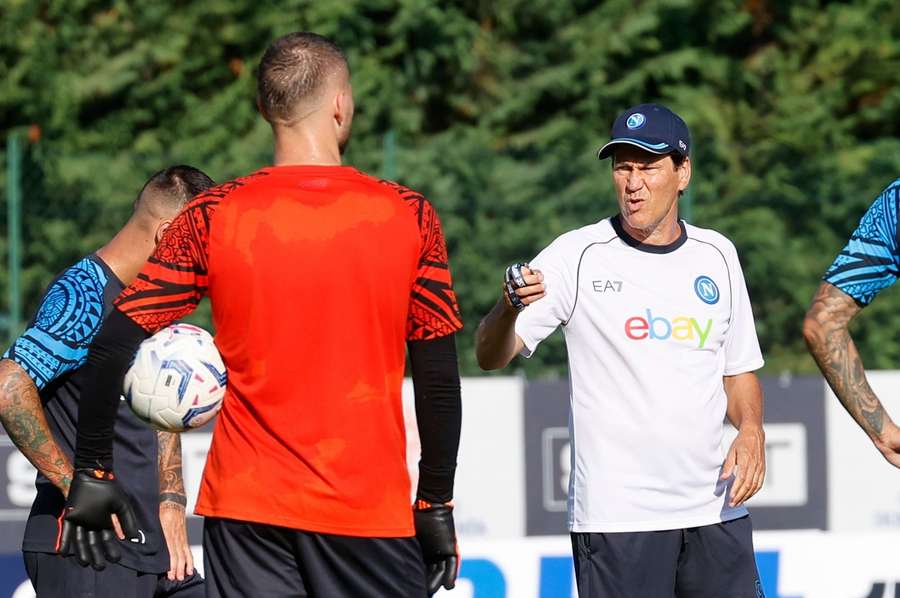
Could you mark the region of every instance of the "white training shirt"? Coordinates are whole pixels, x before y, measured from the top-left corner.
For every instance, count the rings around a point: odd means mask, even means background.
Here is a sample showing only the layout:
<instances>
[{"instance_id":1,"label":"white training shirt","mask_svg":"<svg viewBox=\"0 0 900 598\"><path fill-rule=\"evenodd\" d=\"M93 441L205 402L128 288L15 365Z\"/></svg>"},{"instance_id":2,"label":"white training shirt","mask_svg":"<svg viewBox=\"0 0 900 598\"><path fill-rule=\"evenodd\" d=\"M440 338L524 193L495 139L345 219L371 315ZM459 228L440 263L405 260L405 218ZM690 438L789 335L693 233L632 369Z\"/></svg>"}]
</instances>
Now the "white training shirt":
<instances>
[{"instance_id":1,"label":"white training shirt","mask_svg":"<svg viewBox=\"0 0 900 598\"><path fill-rule=\"evenodd\" d=\"M753 371L763 364L743 274L734 245L721 234L681 223L682 235L668 246L647 246L626 235L616 217L561 235L530 263L543 272L547 296L524 309L517 319L515 331L525 344L524 355L531 356L540 342L562 325L569 358L571 467L569 490L569 528L575 532L631 532L685 528L719 523L748 514L744 507L729 508L727 495L733 480L719 482L726 449L722 444L727 403L722 377Z\"/></svg>"}]
</instances>

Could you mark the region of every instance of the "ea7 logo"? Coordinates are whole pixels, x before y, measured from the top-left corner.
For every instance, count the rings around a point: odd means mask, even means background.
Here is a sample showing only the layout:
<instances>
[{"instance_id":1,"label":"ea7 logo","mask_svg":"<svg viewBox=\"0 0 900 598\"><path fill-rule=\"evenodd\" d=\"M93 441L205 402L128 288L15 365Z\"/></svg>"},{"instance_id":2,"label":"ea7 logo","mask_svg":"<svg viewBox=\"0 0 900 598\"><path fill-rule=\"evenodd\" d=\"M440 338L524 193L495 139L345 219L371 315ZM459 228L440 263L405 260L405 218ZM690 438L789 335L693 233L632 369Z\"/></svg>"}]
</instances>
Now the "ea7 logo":
<instances>
[{"instance_id":1,"label":"ea7 logo","mask_svg":"<svg viewBox=\"0 0 900 598\"><path fill-rule=\"evenodd\" d=\"M594 280L592 282L593 290L598 293L611 292L621 292L623 283L621 280L616 281L612 280Z\"/></svg>"}]
</instances>

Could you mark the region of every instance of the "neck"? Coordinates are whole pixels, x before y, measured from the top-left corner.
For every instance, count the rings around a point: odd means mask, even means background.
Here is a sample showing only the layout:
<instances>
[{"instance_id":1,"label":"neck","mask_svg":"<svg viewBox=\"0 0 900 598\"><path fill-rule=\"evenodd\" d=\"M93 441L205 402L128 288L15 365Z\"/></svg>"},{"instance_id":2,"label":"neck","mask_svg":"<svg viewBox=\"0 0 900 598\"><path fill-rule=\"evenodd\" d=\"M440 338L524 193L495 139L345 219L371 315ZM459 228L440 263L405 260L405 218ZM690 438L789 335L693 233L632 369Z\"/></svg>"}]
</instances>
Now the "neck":
<instances>
[{"instance_id":1,"label":"neck","mask_svg":"<svg viewBox=\"0 0 900 598\"><path fill-rule=\"evenodd\" d=\"M155 233L145 231L132 220L131 220L105 245L97 250L97 254L126 286L134 280L155 248Z\"/></svg>"},{"instance_id":2,"label":"neck","mask_svg":"<svg viewBox=\"0 0 900 598\"><path fill-rule=\"evenodd\" d=\"M628 223L624 215L620 215L620 220L622 228L630 236L636 240L649 245L669 245L678 239L681 234L681 228L678 219L678 210L676 201L665 216L657 223L646 229L641 229L633 227Z\"/></svg>"},{"instance_id":3,"label":"neck","mask_svg":"<svg viewBox=\"0 0 900 598\"><path fill-rule=\"evenodd\" d=\"M304 126L284 127L276 125L273 129L274 137L274 162L275 166L296 165L312 165L335 166L341 165L341 153L336 139L333 134L325 134L324 128L310 125Z\"/></svg>"}]
</instances>

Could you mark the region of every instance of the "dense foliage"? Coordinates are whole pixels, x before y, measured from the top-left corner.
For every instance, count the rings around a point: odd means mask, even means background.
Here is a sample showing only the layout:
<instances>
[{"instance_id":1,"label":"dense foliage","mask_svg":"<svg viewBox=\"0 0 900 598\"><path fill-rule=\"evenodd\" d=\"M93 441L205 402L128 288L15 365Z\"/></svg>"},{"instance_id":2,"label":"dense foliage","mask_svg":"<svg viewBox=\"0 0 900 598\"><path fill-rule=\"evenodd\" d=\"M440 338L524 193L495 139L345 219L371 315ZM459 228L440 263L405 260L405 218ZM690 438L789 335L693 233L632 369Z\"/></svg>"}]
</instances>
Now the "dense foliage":
<instances>
[{"instance_id":1,"label":"dense foliage","mask_svg":"<svg viewBox=\"0 0 900 598\"><path fill-rule=\"evenodd\" d=\"M25 305L30 311L53 272L101 244L124 221L134 195L147 175L172 162L197 165L219 181L244 174L270 162L270 134L254 107L254 66L269 40L290 30L311 29L333 37L347 49L352 64L358 111L347 162L365 170L390 176L427 194L442 215L467 328L459 344L465 374L476 373L471 340L478 321L497 299L503 265L530 257L561 232L600 219L615 210L608 165L594 158L617 112L642 101L661 101L679 112L691 126L695 144L690 220L730 235L740 250L770 371L812 369L800 335L801 318L821 274L876 194L900 173L900 4L893 0L817 1L699 0L564 0L374 0L186 1L6 0L0 6L0 132L19 130L29 134L25 173ZM886 292L861 317L856 329L868 367L886 368L900 365L900 293ZM559 372L565 356L558 337L522 367L531 375ZM396 140L396 151L384 151L387 133Z\"/></svg>"}]
</instances>

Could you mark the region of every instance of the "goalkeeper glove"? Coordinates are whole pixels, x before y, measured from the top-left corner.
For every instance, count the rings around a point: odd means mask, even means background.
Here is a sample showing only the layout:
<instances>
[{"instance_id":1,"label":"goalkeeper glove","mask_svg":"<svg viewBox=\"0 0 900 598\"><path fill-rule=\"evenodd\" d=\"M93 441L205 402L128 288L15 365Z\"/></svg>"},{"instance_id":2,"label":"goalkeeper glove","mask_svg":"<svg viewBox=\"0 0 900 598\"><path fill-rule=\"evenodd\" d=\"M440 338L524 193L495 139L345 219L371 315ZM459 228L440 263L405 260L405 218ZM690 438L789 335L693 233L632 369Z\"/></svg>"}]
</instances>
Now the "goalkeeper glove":
<instances>
[{"instance_id":1,"label":"goalkeeper glove","mask_svg":"<svg viewBox=\"0 0 900 598\"><path fill-rule=\"evenodd\" d=\"M98 469L77 469L74 475L64 511L60 517L57 551L66 557L73 548L80 564L84 566L90 565L97 570L104 569L107 561L116 562L122 557L113 528L111 515L116 514L127 540L136 543L144 543L144 534L139 528L128 497L111 472Z\"/></svg>"},{"instance_id":2,"label":"goalkeeper glove","mask_svg":"<svg viewBox=\"0 0 900 598\"><path fill-rule=\"evenodd\" d=\"M433 504L420 499L414 505L414 520L416 536L421 548L426 569L426 584L429 597L442 586L448 590L454 588L460 563L451 504Z\"/></svg>"}]
</instances>

